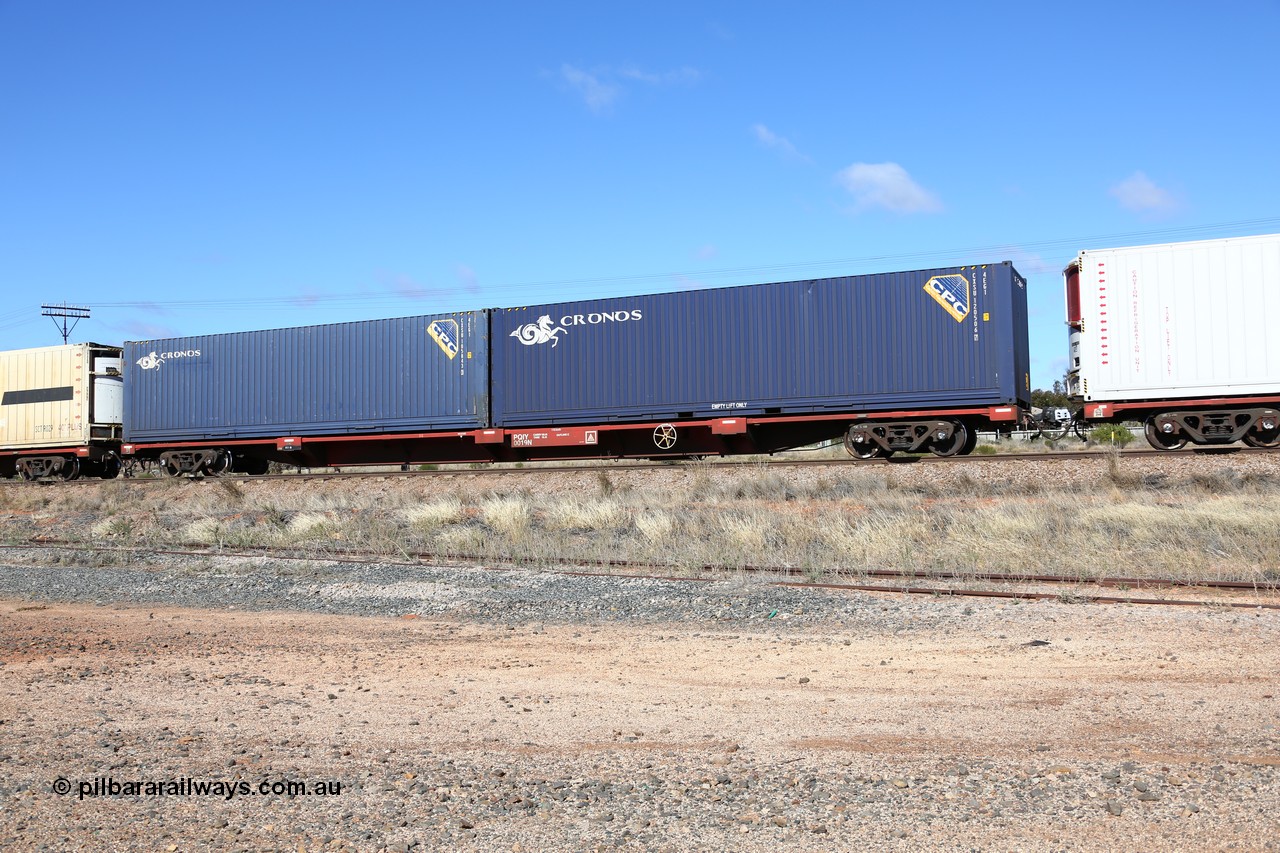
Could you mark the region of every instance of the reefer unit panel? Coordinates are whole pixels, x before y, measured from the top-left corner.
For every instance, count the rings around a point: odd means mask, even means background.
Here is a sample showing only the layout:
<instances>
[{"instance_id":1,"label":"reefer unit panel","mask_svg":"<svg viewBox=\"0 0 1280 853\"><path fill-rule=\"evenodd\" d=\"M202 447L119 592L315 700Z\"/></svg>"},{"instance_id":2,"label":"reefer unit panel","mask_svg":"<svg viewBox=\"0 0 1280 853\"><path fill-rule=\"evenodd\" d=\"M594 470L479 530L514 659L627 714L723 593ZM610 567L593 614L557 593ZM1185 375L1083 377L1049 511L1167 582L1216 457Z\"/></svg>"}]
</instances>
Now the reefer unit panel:
<instances>
[{"instance_id":1,"label":"reefer unit panel","mask_svg":"<svg viewBox=\"0 0 1280 853\"><path fill-rule=\"evenodd\" d=\"M545 424L659 420L727 415L758 415L1029 404L1025 280L1007 263L990 265L777 283L493 310L492 319L492 385L494 426L511 427Z\"/></svg>"},{"instance_id":2,"label":"reefer unit panel","mask_svg":"<svg viewBox=\"0 0 1280 853\"><path fill-rule=\"evenodd\" d=\"M486 312L446 314L125 343L125 441L135 443L272 437L286 435L334 435L462 429L484 426L488 418Z\"/></svg>"},{"instance_id":3,"label":"reefer unit panel","mask_svg":"<svg viewBox=\"0 0 1280 853\"><path fill-rule=\"evenodd\" d=\"M119 348L86 343L0 352L0 450L87 445L95 438L119 438L121 418Z\"/></svg>"},{"instance_id":4,"label":"reefer unit panel","mask_svg":"<svg viewBox=\"0 0 1280 853\"><path fill-rule=\"evenodd\" d=\"M1067 269L1068 313L1074 392L1088 401L1114 401L1280 393L1280 234L1123 248L1083 251Z\"/></svg>"}]
</instances>

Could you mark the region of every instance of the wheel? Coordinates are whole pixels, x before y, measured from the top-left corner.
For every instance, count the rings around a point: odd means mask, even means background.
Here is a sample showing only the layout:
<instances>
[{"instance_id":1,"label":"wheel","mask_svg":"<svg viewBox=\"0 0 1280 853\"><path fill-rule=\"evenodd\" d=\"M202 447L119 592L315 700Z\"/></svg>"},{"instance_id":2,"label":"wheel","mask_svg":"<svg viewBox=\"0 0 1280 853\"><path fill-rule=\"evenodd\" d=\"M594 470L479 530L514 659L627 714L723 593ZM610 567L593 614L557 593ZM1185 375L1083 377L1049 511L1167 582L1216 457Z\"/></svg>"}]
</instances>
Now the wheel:
<instances>
[{"instance_id":1,"label":"wheel","mask_svg":"<svg viewBox=\"0 0 1280 853\"><path fill-rule=\"evenodd\" d=\"M228 472L232 467L232 455L230 451L222 450L218 450L213 461L205 467L208 475L216 476Z\"/></svg>"},{"instance_id":2,"label":"wheel","mask_svg":"<svg viewBox=\"0 0 1280 853\"><path fill-rule=\"evenodd\" d=\"M887 458L892 451L887 451L874 441L868 440L858 442L854 440L854 432L852 428L844 436L844 445L847 452L853 457L858 459L867 460L878 458Z\"/></svg>"},{"instance_id":3,"label":"wheel","mask_svg":"<svg viewBox=\"0 0 1280 853\"><path fill-rule=\"evenodd\" d=\"M1157 428L1154 419L1146 421L1145 430L1145 435L1150 445L1157 450L1168 451L1175 451L1184 447L1187 442L1186 438L1178 434L1168 434L1161 431Z\"/></svg>"},{"instance_id":4,"label":"wheel","mask_svg":"<svg viewBox=\"0 0 1280 853\"><path fill-rule=\"evenodd\" d=\"M857 459L867 460L879 458L887 458L889 453L879 446L873 443L866 443L848 448L848 452Z\"/></svg>"},{"instance_id":5,"label":"wheel","mask_svg":"<svg viewBox=\"0 0 1280 853\"><path fill-rule=\"evenodd\" d=\"M960 451L960 455L971 455L978 443L978 436L976 430L969 430L968 438Z\"/></svg>"},{"instance_id":6,"label":"wheel","mask_svg":"<svg viewBox=\"0 0 1280 853\"><path fill-rule=\"evenodd\" d=\"M65 460L60 474L63 480L69 481L77 479L80 474L80 464L77 458L72 457Z\"/></svg>"},{"instance_id":7,"label":"wheel","mask_svg":"<svg viewBox=\"0 0 1280 853\"><path fill-rule=\"evenodd\" d=\"M662 450L668 450L674 447L677 441L677 431L673 424L667 423L658 425L654 430L653 435L653 440L656 447Z\"/></svg>"},{"instance_id":8,"label":"wheel","mask_svg":"<svg viewBox=\"0 0 1280 853\"><path fill-rule=\"evenodd\" d=\"M121 472L121 463L118 457L110 455L103 459L99 465L99 470L98 475L100 479L108 480L117 478Z\"/></svg>"},{"instance_id":9,"label":"wheel","mask_svg":"<svg viewBox=\"0 0 1280 853\"><path fill-rule=\"evenodd\" d=\"M161 459L158 464L164 477L175 478L181 476L181 469L177 461Z\"/></svg>"},{"instance_id":10,"label":"wheel","mask_svg":"<svg viewBox=\"0 0 1280 853\"><path fill-rule=\"evenodd\" d=\"M30 482L36 480L36 476L25 466L19 466L19 475L22 480Z\"/></svg>"},{"instance_id":11,"label":"wheel","mask_svg":"<svg viewBox=\"0 0 1280 853\"><path fill-rule=\"evenodd\" d=\"M964 449L969 440L969 431L961 421L951 422L954 428L952 433L948 438L934 441L930 446L931 452L940 457L948 457L960 454Z\"/></svg>"},{"instance_id":12,"label":"wheel","mask_svg":"<svg viewBox=\"0 0 1280 853\"><path fill-rule=\"evenodd\" d=\"M1280 428L1272 431L1257 434L1253 432L1247 433L1243 438L1244 443L1252 447L1272 449L1280 447Z\"/></svg>"}]
</instances>

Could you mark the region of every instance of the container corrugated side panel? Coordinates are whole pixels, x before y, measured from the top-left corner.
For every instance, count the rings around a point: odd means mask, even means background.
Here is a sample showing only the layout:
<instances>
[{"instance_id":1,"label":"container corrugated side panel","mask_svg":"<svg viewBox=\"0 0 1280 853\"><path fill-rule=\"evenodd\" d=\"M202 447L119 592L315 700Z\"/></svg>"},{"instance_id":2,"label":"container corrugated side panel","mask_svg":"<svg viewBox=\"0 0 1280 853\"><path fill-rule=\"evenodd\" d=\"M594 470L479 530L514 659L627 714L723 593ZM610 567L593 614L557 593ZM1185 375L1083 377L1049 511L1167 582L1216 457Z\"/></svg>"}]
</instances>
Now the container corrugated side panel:
<instances>
[{"instance_id":1,"label":"container corrugated side panel","mask_svg":"<svg viewBox=\"0 0 1280 853\"><path fill-rule=\"evenodd\" d=\"M492 322L494 420L496 426L508 426L746 415L788 414L1010 404L1017 399L1015 352L1019 348L1010 296L1014 272L1008 264L811 280L495 310ZM968 288L968 309L959 319L925 289L935 276L962 276Z\"/></svg>"},{"instance_id":2,"label":"container corrugated side panel","mask_svg":"<svg viewBox=\"0 0 1280 853\"><path fill-rule=\"evenodd\" d=\"M1010 344L1012 348L1015 395L1023 408L1028 410L1032 408L1031 397L1032 389L1030 375L1031 368L1028 296L1028 282L1016 270L1012 270L1011 287L1009 291L1012 316L1012 337Z\"/></svg>"},{"instance_id":3,"label":"container corrugated side panel","mask_svg":"<svg viewBox=\"0 0 1280 853\"><path fill-rule=\"evenodd\" d=\"M1087 387L1086 399L1094 401L1280 394L1280 264L1280 235L1260 236L1081 252L1078 258L1084 329L1080 336L1081 377Z\"/></svg>"},{"instance_id":4,"label":"container corrugated side panel","mask_svg":"<svg viewBox=\"0 0 1280 853\"><path fill-rule=\"evenodd\" d=\"M90 414L91 388L89 343L0 352L0 449L8 450L87 444L90 437Z\"/></svg>"},{"instance_id":5,"label":"container corrugated side panel","mask_svg":"<svg viewBox=\"0 0 1280 853\"><path fill-rule=\"evenodd\" d=\"M333 435L473 429L487 424L487 312L465 312L453 314L368 321L125 343L125 440L137 443L226 438L259 438L286 435Z\"/></svg>"}]
</instances>

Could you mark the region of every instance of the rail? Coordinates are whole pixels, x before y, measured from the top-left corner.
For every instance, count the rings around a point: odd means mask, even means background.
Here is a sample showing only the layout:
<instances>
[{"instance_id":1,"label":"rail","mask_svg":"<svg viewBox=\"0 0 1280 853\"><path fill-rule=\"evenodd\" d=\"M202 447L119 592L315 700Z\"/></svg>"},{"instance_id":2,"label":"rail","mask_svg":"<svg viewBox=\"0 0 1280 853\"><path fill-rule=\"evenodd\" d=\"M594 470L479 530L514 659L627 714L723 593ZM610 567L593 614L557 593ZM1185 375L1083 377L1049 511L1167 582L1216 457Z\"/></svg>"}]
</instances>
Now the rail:
<instances>
[{"instance_id":1,"label":"rail","mask_svg":"<svg viewBox=\"0 0 1280 853\"><path fill-rule=\"evenodd\" d=\"M188 544L164 548L147 548L132 546L105 546L42 537L20 544L0 544L0 551L44 549L99 554L121 553L203 557L268 558L276 560L409 566L468 564L468 568L492 571L505 571L488 564L541 568L560 566L552 571L565 576L608 577L698 583L722 581L727 577L742 574L761 578L762 583L785 588L1021 600L1056 600L1075 603L1219 607L1242 609L1280 610L1280 577L1257 582L1202 579L1067 576L975 572L823 569L819 572L792 567L704 565L693 569L701 574L677 574L678 566L614 560L596 562L558 558L521 559L474 555L404 552L396 556L356 549L332 549L320 554L267 546L228 549L199 547ZM989 589L954 586L885 585L837 580L792 580L802 576L839 576L843 575L921 582L966 580L971 582L1017 586L1072 586L1071 591L1045 592L1032 589ZM1220 594L1217 599L1184 599L1123 595L1098 595L1085 592L1089 589L1193 589ZM1230 596L1243 592L1272 597L1274 601L1241 601Z\"/></svg>"},{"instance_id":2,"label":"rail","mask_svg":"<svg viewBox=\"0 0 1280 853\"><path fill-rule=\"evenodd\" d=\"M773 468L860 467L887 468L904 465L973 464L995 464L1001 462L1055 462L1120 458L1159 459L1173 461L1204 456L1275 454L1274 448L1224 447L1167 452L1150 449L981 454L947 457L929 455L896 455L887 459L743 459L632 461L586 460L573 463L533 462L512 468L512 463L476 463L477 467L459 467L404 470L316 471L304 469L294 472L258 475L231 474L175 478L184 482L237 482L329 480L494 475L528 476L547 473L656 470L679 468L699 470L769 467ZM95 479L26 481L18 479L0 480L0 487L82 486L113 482L141 483L174 482L174 478L156 476L105 480Z\"/></svg>"}]
</instances>

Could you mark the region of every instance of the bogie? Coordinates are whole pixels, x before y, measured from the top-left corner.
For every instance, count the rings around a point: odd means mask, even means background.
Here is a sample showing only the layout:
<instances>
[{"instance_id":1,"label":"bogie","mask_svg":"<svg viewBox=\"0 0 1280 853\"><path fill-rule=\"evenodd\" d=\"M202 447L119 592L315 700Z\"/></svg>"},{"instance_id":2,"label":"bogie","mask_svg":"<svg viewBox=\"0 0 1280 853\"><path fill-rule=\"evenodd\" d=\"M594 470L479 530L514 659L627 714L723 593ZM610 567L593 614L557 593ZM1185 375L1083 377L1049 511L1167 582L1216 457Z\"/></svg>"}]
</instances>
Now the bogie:
<instances>
[{"instance_id":1,"label":"bogie","mask_svg":"<svg viewBox=\"0 0 1280 853\"><path fill-rule=\"evenodd\" d=\"M1179 450L1189 443L1201 446L1223 445L1241 441L1250 446L1264 448L1280 448L1280 413L1273 409L1259 408L1241 408L1237 409L1193 409L1161 412L1147 417L1144 430L1148 442L1153 448L1163 451Z\"/></svg>"},{"instance_id":2,"label":"bogie","mask_svg":"<svg viewBox=\"0 0 1280 853\"><path fill-rule=\"evenodd\" d=\"M895 452L908 452L913 453L930 452L943 457L968 454L976 447L977 439L975 431L961 420L945 420L924 419L903 421L863 421L851 425L844 437L844 445L848 453L855 458L866 460L889 457Z\"/></svg>"}]
</instances>

